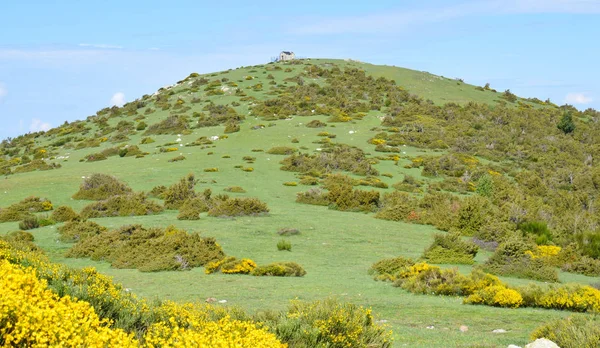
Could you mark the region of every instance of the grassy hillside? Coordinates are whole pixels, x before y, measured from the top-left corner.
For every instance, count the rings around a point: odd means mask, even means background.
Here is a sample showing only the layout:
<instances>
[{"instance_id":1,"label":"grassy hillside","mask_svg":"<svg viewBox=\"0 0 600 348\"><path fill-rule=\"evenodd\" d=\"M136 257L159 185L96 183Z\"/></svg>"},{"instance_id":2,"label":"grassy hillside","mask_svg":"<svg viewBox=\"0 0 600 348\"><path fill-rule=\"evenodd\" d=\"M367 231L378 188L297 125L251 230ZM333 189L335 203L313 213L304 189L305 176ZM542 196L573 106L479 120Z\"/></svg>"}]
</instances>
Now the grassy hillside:
<instances>
[{"instance_id":1,"label":"grassy hillside","mask_svg":"<svg viewBox=\"0 0 600 348\"><path fill-rule=\"evenodd\" d=\"M217 218L203 212L198 220L178 220L179 210L166 210L155 215L105 217L90 219L110 229L132 224L163 228L169 225L215 239L227 255L251 259L260 265L287 260L301 265L307 272L304 277L256 277L238 274L205 274L203 266L186 271L142 272L136 269L114 269L108 262L64 257L73 244L59 241L59 223L29 230L51 260L79 268L93 266L142 297L198 302L213 297L252 312L284 309L292 299L313 300L332 297L372 308L377 320L383 320L393 329L396 346L468 346L489 347L526 344L532 331L549 320L568 316L570 312L537 308L501 308L463 304L462 296L417 295L383 281L374 281L368 269L380 259L402 256L418 260L440 230L461 233L464 240L501 244L518 237L532 251L538 245L573 246L573 258L596 260L599 255L580 246L596 239L598 216L595 209L597 166L592 159L598 151L595 141L597 111L580 112L535 101L523 100L442 77L406 69L347 61L319 59L252 66L206 75L193 74L173 85L118 108L107 108L83 121L73 122L51 130L3 141L1 148L0 207L5 208L30 196L45 197L56 207L65 205L79 212L92 201L72 199L83 180L95 173L111 174L129 185L136 192L149 192L158 185L170 186L191 172L198 181L195 190L238 197L255 197L269 206L269 215ZM324 185L329 174L342 173L356 180L354 190L380 192L376 205L344 207L339 199L321 206L295 202L297 194ZM340 143L358 148L365 156L351 159L351 166L361 161L374 170L370 175L329 165L312 171L279 169L289 154L268 153L275 147L290 147L297 153L320 156L341 147ZM562 258L549 266L562 283L594 284L594 271L574 272ZM472 265L442 263L442 269L456 267L466 275L475 267L484 265L494 252L481 246ZM467 225L459 214L471 199L483 199L489 210L473 212ZM513 274L500 275L500 279L512 287L535 283L546 289L547 283ZM547 225L550 240L538 240L522 226L530 221ZM421 200L436 194L446 194L451 204L435 212ZM566 112L573 116L575 132L564 132L556 126ZM405 209L384 200L391 193L406 193ZM411 212L396 219L374 217L386 209ZM19 229L19 220L0 223L0 236ZM292 243L291 251L278 251L277 244L282 238ZM299 235L280 236L277 232L283 228L299 229ZM245 193L226 193L226 187L241 186ZM306 127L318 120L325 126L319 128ZM307 176L319 185L302 185ZM494 189L483 191L486 179ZM161 205L164 200L153 197L148 199ZM461 324L470 327L466 333L459 330ZM491 332L496 329L508 330L500 335Z\"/></svg>"}]
</instances>

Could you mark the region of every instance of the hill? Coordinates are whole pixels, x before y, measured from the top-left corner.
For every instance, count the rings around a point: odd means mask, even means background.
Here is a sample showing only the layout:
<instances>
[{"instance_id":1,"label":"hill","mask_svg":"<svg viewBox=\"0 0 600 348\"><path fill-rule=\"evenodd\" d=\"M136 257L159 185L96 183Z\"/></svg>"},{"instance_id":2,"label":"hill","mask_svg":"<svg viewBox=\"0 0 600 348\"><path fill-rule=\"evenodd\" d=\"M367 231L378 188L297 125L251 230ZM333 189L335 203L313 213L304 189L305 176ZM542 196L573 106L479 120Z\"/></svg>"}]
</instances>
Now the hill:
<instances>
[{"instance_id":1,"label":"hill","mask_svg":"<svg viewBox=\"0 0 600 348\"><path fill-rule=\"evenodd\" d=\"M245 67L206 75L192 74L177 83L122 106L99 110L96 115L49 130L5 140L0 146L0 195L0 236L27 227L51 261L77 268L92 266L141 297L185 301L224 300L251 313L264 310L284 310L292 299L319 300L330 297L372 308L377 318L391 326L398 346L468 346L485 342L491 346L526 343L535 327L570 314L550 299L554 283L594 284L600 274L600 216L596 207L600 171L596 163L599 112L529 100L422 72L351 61L312 59ZM464 305L462 300L483 290L445 269L455 268L466 276L474 269L499 276L497 286L517 291L522 300L518 309L507 309L518 302L487 301L493 306ZM238 273L279 262L294 262L307 273L301 277L267 277L227 273L228 268ZM70 236L52 212L62 205L108 229L92 229L87 236L81 225ZM209 262L226 256L250 260L208 275ZM94 193L103 197L73 195L101 186L97 174L106 174L119 179ZM409 267L418 260L441 266L421 272ZM391 267L369 269L384 258ZM587 285L583 289L600 300L597 290ZM574 310L591 312L595 301ZM32 195L44 199L21 202ZM494 329L505 329L508 333L492 334ZM435 286L440 283L448 285L443 292ZM470 327L466 333L459 330L461 324Z\"/></svg>"}]
</instances>

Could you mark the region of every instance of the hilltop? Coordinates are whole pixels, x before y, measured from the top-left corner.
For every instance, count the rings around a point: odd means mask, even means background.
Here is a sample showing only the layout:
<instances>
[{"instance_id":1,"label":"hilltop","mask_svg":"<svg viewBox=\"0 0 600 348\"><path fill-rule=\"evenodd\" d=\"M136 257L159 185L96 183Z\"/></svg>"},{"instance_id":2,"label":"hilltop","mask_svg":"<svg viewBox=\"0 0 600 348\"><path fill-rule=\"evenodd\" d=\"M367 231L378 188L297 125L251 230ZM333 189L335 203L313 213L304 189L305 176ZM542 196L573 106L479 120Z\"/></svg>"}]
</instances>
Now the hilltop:
<instances>
[{"instance_id":1,"label":"hilltop","mask_svg":"<svg viewBox=\"0 0 600 348\"><path fill-rule=\"evenodd\" d=\"M0 216L7 216L11 206L32 195L52 202L50 208L67 207L118 234L152 233L167 237L186 231L213 238L222 250L212 249L214 260L229 256L250 260L260 266L278 262L294 262L307 273L300 277L262 277L222 272L206 274L207 260L152 263L140 256L136 260L102 254L105 230L91 233L102 236L83 245L84 236L66 240L59 221L52 221L51 209L31 210L0 224L0 236L24 228L26 218L42 226L28 230L51 261L77 268L93 266L142 298L199 302L211 297L253 313L262 310L283 310L293 298L310 301L331 297L372 308L377 318L391 326L398 346L465 346L485 342L491 345L525 344L536 328L552 319L565 318L569 313L549 299L546 304L520 287L533 283L539 293L553 289L547 283L575 283L600 301L591 285L600 274L600 216L597 209L600 168L596 163L599 112L590 109L583 112L536 99L517 98L514 94L422 72L349 60L307 59L245 67L204 75L193 73L178 82L119 107L105 108L84 120L66 123L51 130L7 139L0 146L0 193L2 197ZM472 301L483 306L462 305L463 299L476 292L465 279L445 271L454 267L465 276L474 269L500 277L488 283L517 293L523 301ZM142 205L113 211L111 205L90 207L98 198L73 196L81 189L93 186L90 178L99 173L114 176L124 185L119 193L101 198L126 197ZM185 198L171 200L165 190L181 181ZM417 261L440 265L420 273L412 268ZM434 285L451 278L462 283L439 290ZM420 284L415 274L433 274L434 280ZM595 301L573 310L592 311ZM371 267L384 258L390 267ZM230 214L229 210L247 203L240 212ZM150 230L119 227L138 224ZM494 329L507 329L506 334L492 334ZM249 261L235 266L253 268ZM467 332L457 330L462 325L470 326Z\"/></svg>"}]
</instances>

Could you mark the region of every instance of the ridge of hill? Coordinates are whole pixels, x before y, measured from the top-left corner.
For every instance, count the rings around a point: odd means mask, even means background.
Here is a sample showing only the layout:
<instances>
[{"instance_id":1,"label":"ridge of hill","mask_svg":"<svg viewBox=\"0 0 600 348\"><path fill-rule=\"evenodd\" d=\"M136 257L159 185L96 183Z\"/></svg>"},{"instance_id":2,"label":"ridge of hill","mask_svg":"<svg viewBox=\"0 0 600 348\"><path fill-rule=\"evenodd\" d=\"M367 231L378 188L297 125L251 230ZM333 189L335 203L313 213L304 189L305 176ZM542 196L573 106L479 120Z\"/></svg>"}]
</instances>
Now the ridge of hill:
<instances>
[{"instance_id":1,"label":"ridge of hill","mask_svg":"<svg viewBox=\"0 0 600 348\"><path fill-rule=\"evenodd\" d=\"M561 107L534 99L527 99L423 72L345 60L309 59L245 67L203 75L194 73L173 85L119 107L105 108L85 120L66 123L51 130L4 140L0 145L0 195L0 217L14 204L30 196L47 198L54 208L67 206L114 232L126 225L167 228L164 236L179 230L199 231L201 237L214 237L225 255L251 259L260 266L282 261L298 263L307 273L302 277L255 277L222 273L206 274L201 267L184 272L140 272L162 266L120 268L109 257L73 258L73 246L90 247L66 241L46 211L33 214L40 227L29 230L52 261L75 267L93 266L142 297L192 301L217 298L250 311L283 308L293 299L313 300L333 297L369 307L392 327L398 345L463 346L485 341L493 345L524 344L533 330L549 320L566 317L565 311L530 308L509 309L463 305L461 298L413 294L407 285L396 284L403 290L374 280L369 270L375 262L400 256L440 264L443 269L457 268L464 275L477 268L496 275L514 289L532 282L543 289L550 288L545 282L573 282L582 285L594 284L600 272L600 216L597 208L600 168L596 163L599 112L591 109L581 112L567 105ZM96 173L110 174L129 186L123 192L146 192L134 199L145 200L145 211L109 212L90 201L72 198ZM202 206L192 220L181 219L183 205L168 204L163 190L185 178L195 184L194 201L187 206ZM223 218L213 208L228 198L257 198L270 212ZM0 224L0 236L18 229L31 212ZM514 250L516 269L497 262L507 249ZM291 252L280 250L279 242L291 243ZM145 233L142 228L125 228L126 233ZM509 331L504 335L490 334L495 328ZM456 259L440 248L463 254ZM469 325L468 334L457 330L460 325ZM557 252L550 256L540 254L549 250ZM297 229L299 235L282 235Z\"/></svg>"}]
</instances>

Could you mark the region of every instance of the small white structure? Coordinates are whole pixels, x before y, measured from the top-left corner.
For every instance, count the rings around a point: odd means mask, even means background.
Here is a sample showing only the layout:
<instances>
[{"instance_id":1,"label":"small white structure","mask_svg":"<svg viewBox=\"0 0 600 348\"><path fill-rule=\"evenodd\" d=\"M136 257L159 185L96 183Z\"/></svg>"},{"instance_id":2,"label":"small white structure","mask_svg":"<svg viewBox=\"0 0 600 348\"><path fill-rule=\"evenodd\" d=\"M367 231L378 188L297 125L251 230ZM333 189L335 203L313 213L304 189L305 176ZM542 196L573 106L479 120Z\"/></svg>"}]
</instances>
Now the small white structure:
<instances>
[{"instance_id":1,"label":"small white structure","mask_svg":"<svg viewBox=\"0 0 600 348\"><path fill-rule=\"evenodd\" d=\"M282 51L279 56L278 62L279 61L286 61L293 60L295 59L295 55L294 52L288 51Z\"/></svg>"}]
</instances>

